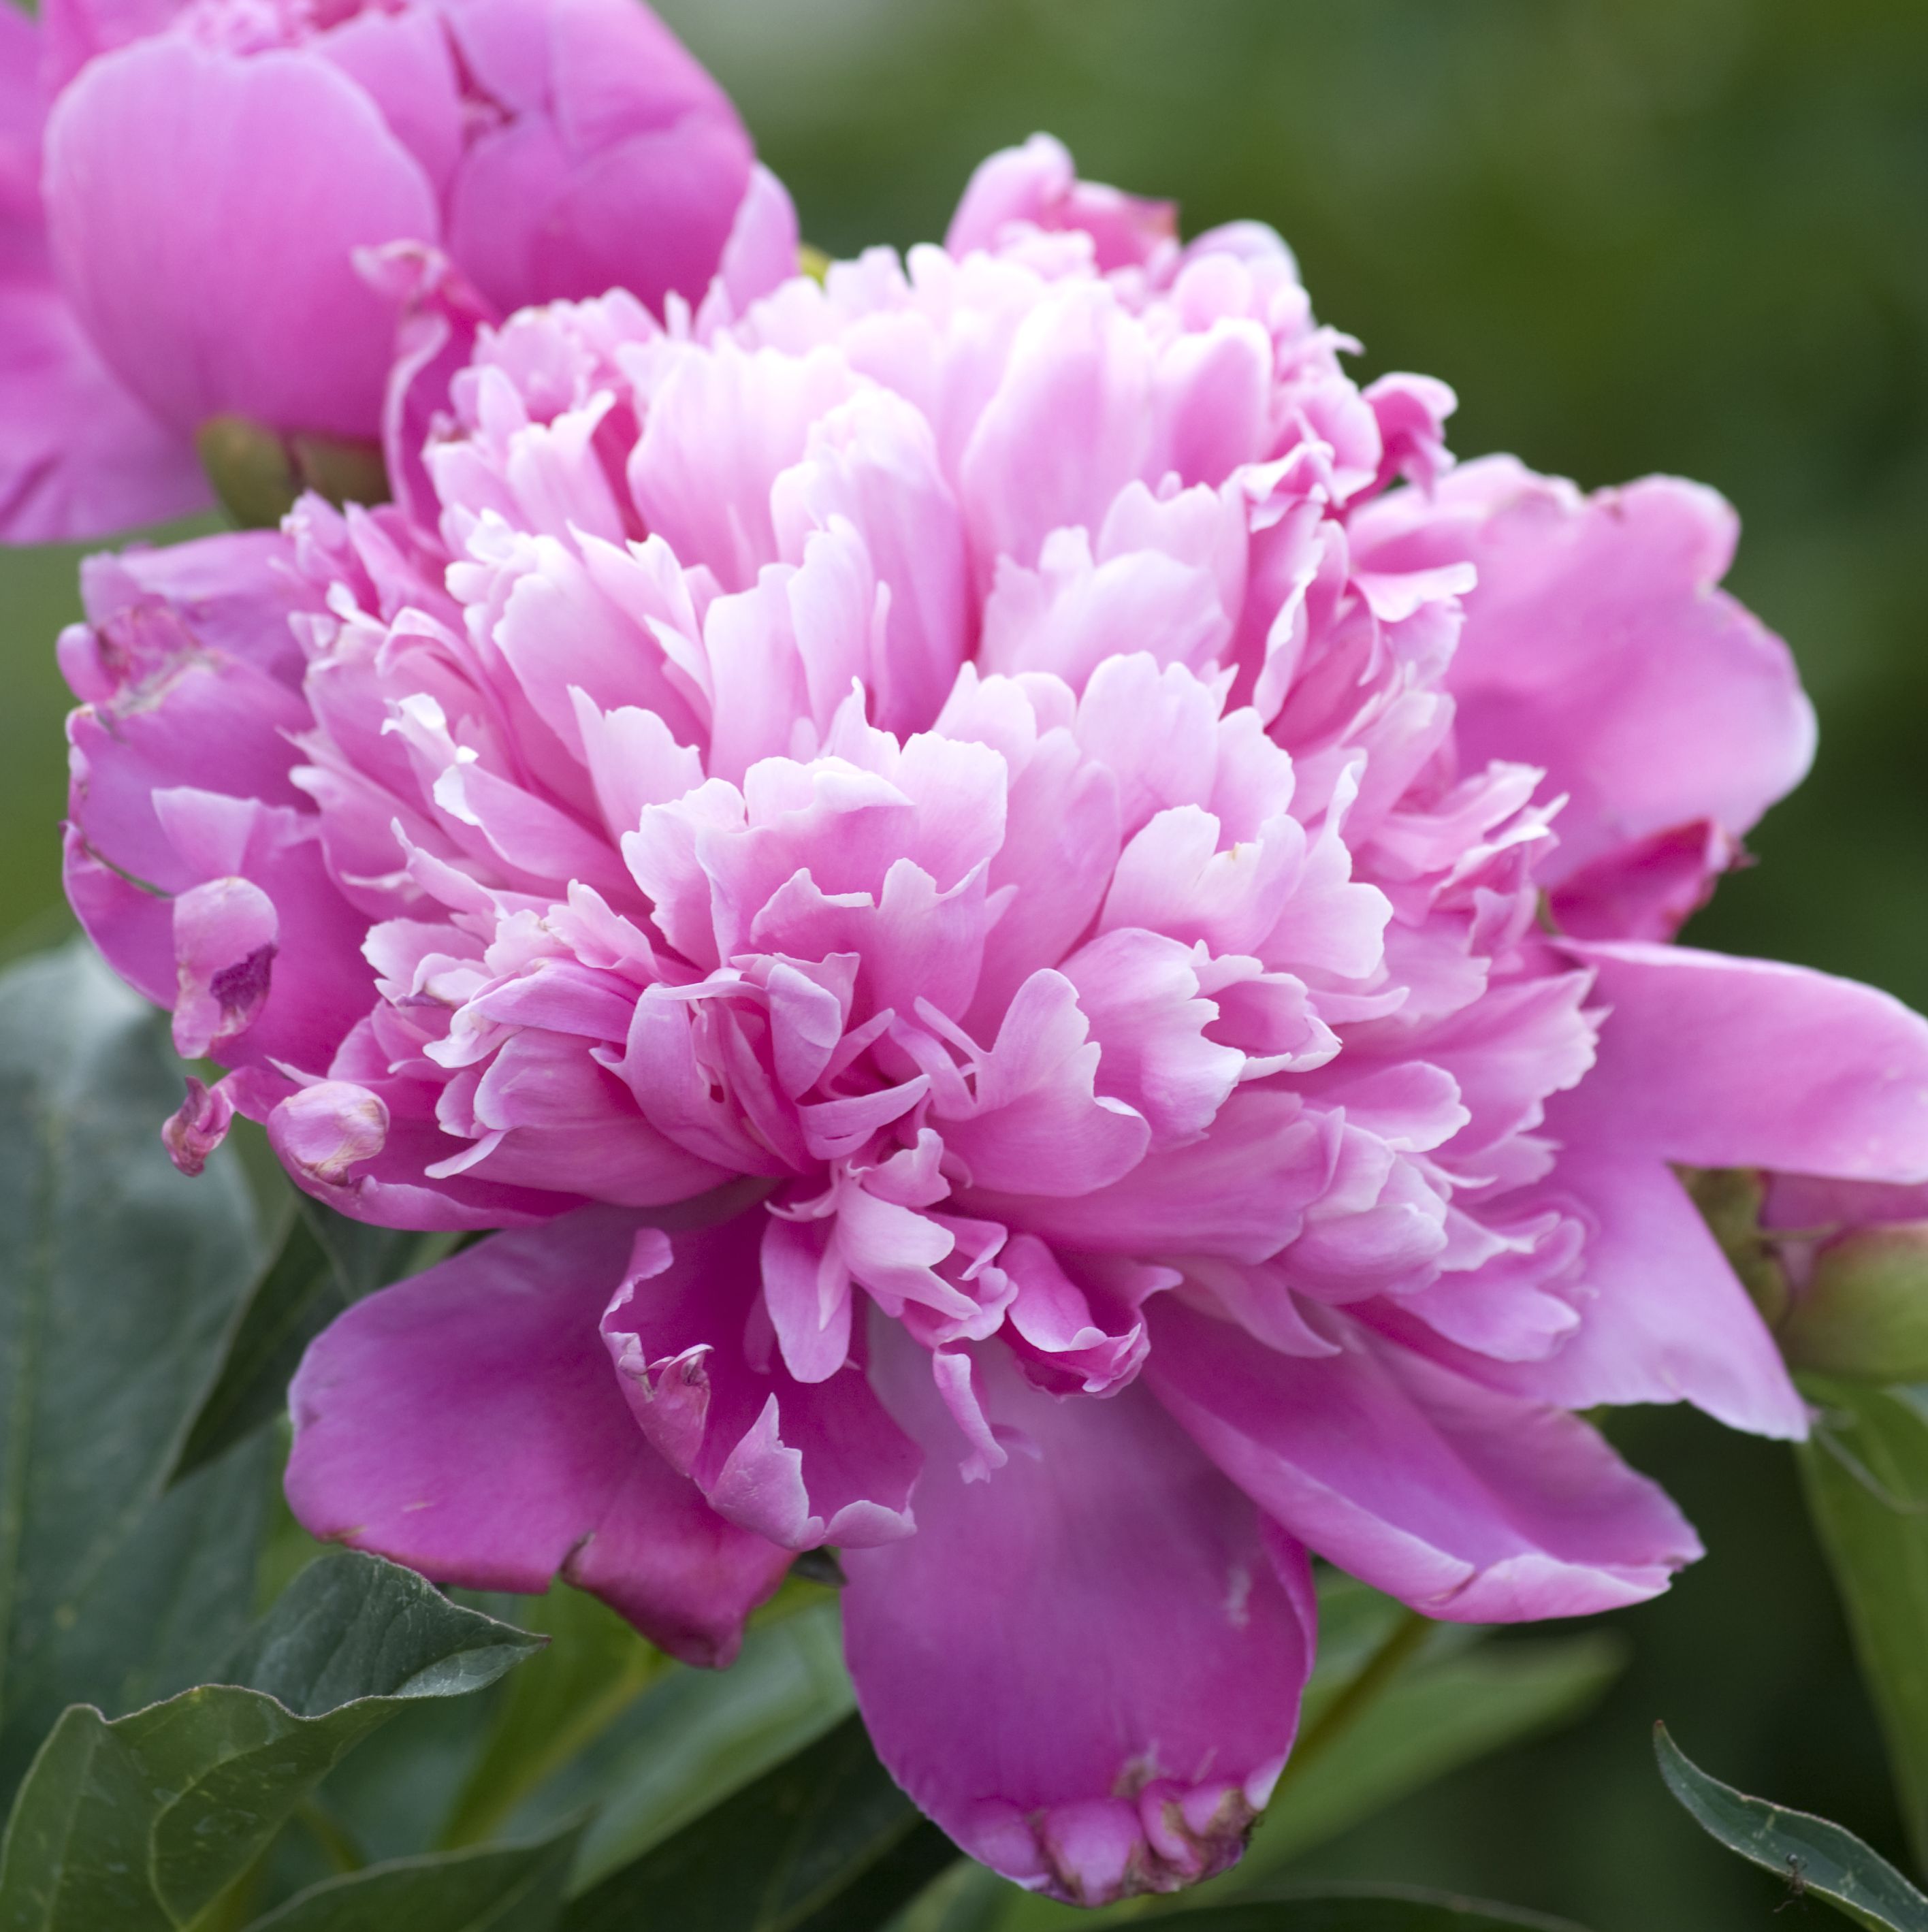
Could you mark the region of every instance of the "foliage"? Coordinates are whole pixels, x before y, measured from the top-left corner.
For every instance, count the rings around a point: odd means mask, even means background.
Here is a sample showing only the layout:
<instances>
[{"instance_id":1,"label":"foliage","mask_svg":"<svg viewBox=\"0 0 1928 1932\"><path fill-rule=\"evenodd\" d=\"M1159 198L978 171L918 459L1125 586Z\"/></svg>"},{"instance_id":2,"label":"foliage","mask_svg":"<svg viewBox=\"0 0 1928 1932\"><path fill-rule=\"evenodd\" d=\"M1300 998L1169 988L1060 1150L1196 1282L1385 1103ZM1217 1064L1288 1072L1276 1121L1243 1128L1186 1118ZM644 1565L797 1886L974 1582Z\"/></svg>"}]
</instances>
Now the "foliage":
<instances>
[{"instance_id":1,"label":"foliage","mask_svg":"<svg viewBox=\"0 0 1928 1932\"><path fill-rule=\"evenodd\" d=\"M1740 1792L1702 1771L1674 1744L1663 1723L1655 1727L1655 1745L1663 1776L1675 1797L1711 1835L1742 1856L1785 1880L1795 1897L1814 1894L1828 1900L1856 1922L1879 1932L1928 1932L1928 1898L1853 1834L1831 1822Z\"/></svg>"}]
</instances>

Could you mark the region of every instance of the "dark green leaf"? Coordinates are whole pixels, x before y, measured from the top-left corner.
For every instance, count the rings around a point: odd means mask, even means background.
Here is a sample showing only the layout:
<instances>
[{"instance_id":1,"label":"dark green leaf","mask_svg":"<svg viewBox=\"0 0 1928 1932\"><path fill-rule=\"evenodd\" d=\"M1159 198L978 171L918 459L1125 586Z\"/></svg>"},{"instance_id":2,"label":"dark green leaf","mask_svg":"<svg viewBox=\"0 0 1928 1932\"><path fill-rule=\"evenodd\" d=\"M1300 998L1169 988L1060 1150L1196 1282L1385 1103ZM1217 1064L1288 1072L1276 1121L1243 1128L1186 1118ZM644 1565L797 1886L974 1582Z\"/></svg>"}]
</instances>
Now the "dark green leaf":
<instances>
[{"instance_id":1,"label":"dark green leaf","mask_svg":"<svg viewBox=\"0 0 1928 1932\"><path fill-rule=\"evenodd\" d=\"M168 1497L156 1501L195 1399L211 1378L223 1328L257 1262L253 1210L235 1163L220 1156L193 1181L173 1171L157 1130L181 1099L180 1075L160 1019L82 946L23 962L0 976L0 1800L5 1798L63 1707L79 1701L124 1710L203 1677L244 1625L268 1475L263 1445L223 1460Z\"/></svg>"},{"instance_id":2,"label":"dark green leaf","mask_svg":"<svg viewBox=\"0 0 1928 1932\"><path fill-rule=\"evenodd\" d=\"M298 1200L298 1208L334 1267L342 1295L352 1302L439 1258L454 1246L454 1237L376 1226L357 1222L304 1196Z\"/></svg>"},{"instance_id":3,"label":"dark green leaf","mask_svg":"<svg viewBox=\"0 0 1928 1932\"><path fill-rule=\"evenodd\" d=\"M1812 1438L1798 1450L1805 1493L1846 1605L1861 1664L1883 1726L1905 1821L1918 1861L1928 1866L1928 1390L1877 1388L1804 1376L1801 1387L1821 1412Z\"/></svg>"},{"instance_id":4,"label":"dark green leaf","mask_svg":"<svg viewBox=\"0 0 1928 1932\"><path fill-rule=\"evenodd\" d=\"M196 1414L170 1479L178 1480L283 1410L287 1385L307 1345L350 1303L432 1258L441 1237L363 1226L302 1196L294 1203L284 1240L237 1312L225 1339L220 1371Z\"/></svg>"},{"instance_id":5,"label":"dark green leaf","mask_svg":"<svg viewBox=\"0 0 1928 1932\"><path fill-rule=\"evenodd\" d=\"M285 1404L287 1384L309 1342L346 1306L334 1268L305 1215L292 1215L286 1239L241 1307L227 1337L219 1375L198 1410L170 1479L177 1481L279 1413Z\"/></svg>"},{"instance_id":6,"label":"dark green leaf","mask_svg":"<svg viewBox=\"0 0 1928 1932\"><path fill-rule=\"evenodd\" d=\"M859 1720L852 1717L784 1765L725 1801L671 1839L584 1893L565 1912L564 1932L632 1932L639 1924L730 1932L858 1932L883 1924L958 1854L922 1818L880 1765Z\"/></svg>"},{"instance_id":7,"label":"dark green leaf","mask_svg":"<svg viewBox=\"0 0 1928 1932\"><path fill-rule=\"evenodd\" d=\"M360 1552L336 1551L307 1565L229 1658L225 1674L234 1682L272 1696L298 1716L313 1717L370 1696L397 1700L459 1695L493 1682L517 1662L542 1648L543 1637L455 1604L413 1571Z\"/></svg>"},{"instance_id":8,"label":"dark green leaf","mask_svg":"<svg viewBox=\"0 0 1928 1932\"><path fill-rule=\"evenodd\" d=\"M493 1681L539 1640L449 1602L412 1573L360 1553L339 1552L310 1565L231 1660L238 1684L204 1685L111 1723L86 1706L66 1713L23 1785L0 1857L0 1926L7 1932L96 1932L96 1928L184 1926L249 1865L301 1800L346 1753L408 1700L458 1694ZM109 1882L130 1890L123 1917L101 1916L101 1887Z\"/></svg>"},{"instance_id":9,"label":"dark green leaf","mask_svg":"<svg viewBox=\"0 0 1928 1932\"><path fill-rule=\"evenodd\" d=\"M1163 1915L1157 1923L1192 1932L1582 1932L1568 1922L1508 1907L1414 1887L1327 1887L1277 1892L1264 1900Z\"/></svg>"},{"instance_id":10,"label":"dark green leaf","mask_svg":"<svg viewBox=\"0 0 1928 1932\"><path fill-rule=\"evenodd\" d=\"M1826 1898L1858 1923L1880 1932L1928 1932L1928 1898L1853 1834L1831 1822L1741 1793L1699 1769L1673 1742L1663 1724L1656 1724L1654 1740L1661 1772L1672 1793L1705 1831L1730 1850L1789 1882L1792 1888Z\"/></svg>"},{"instance_id":11,"label":"dark green leaf","mask_svg":"<svg viewBox=\"0 0 1928 1932\"><path fill-rule=\"evenodd\" d=\"M526 1846L481 1848L394 1861L314 1886L250 1924L247 1932L549 1932L556 1925L580 1830L574 1827L541 1843Z\"/></svg>"}]
</instances>

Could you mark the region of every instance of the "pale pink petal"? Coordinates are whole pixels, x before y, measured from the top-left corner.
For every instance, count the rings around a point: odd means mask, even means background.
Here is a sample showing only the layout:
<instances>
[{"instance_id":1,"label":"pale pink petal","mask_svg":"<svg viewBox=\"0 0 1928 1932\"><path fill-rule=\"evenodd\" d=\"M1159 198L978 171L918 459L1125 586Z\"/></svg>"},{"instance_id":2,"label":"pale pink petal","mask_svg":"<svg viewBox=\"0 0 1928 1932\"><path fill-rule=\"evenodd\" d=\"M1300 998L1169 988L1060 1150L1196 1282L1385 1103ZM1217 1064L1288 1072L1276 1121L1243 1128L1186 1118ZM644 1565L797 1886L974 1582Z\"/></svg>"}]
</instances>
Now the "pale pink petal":
<instances>
[{"instance_id":1,"label":"pale pink petal","mask_svg":"<svg viewBox=\"0 0 1928 1932\"><path fill-rule=\"evenodd\" d=\"M1097 267L1106 270L1142 264L1176 239L1177 211L1174 203L1141 199L1103 184L1078 181L1069 151L1049 135L1038 134L1019 148L1000 151L978 165L948 228L944 246L954 256L996 246L1014 224L1027 224L1048 231L1081 230L1091 237Z\"/></svg>"}]
</instances>

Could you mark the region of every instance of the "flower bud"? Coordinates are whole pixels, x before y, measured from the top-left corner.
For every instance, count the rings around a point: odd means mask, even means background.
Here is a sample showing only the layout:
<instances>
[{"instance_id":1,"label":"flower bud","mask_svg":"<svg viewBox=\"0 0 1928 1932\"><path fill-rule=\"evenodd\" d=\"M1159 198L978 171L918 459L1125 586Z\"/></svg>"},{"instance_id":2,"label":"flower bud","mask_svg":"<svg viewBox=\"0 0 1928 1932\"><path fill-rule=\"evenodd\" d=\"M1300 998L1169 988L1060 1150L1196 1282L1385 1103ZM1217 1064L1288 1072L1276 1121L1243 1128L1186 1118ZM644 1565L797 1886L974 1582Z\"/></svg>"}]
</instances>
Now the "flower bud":
<instances>
[{"instance_id":1,"label":"flower bud","mask_svg":"<svg viewBox=\"0 0 1928 1932\"><path fill-rule=\"evenodd\" d=\"M1783 1352L1791 1365L1840 1376L1890 1384L1928 1380L1928 1220L1855 1228L1828 1242L1816 1252L1808 1279L1795 1297L1778 1334Z\"/></svg>"},{"instance_id":2,"label":"flower bud","mask_svg":"<svg viewBox=\"0 0 1928 1932\"><path fill-rule=\"evenodd\" d=\"M1761 1216L1768 1188L1765 1178L1756 1169L1680 1169L1682 1183L1761 1314L1771 1328L1778 1329L1789 1312L1791 1297L1787 1274L1772 1237L1761 1228Z\"/></svg>"},{"instance_id":3,"label":"flower bud","mask_svg":"<svg viewBox=\"0 0 1928 1932\"><path fill-rule=\"evenodd\" d=\"M243 528L276 528L304 490L312 490L339 507L352 502L370 506L388 501L390 492L382 451L371 441L301 432L284 438L270 428L240 415L221 414L207 419L196 434L196 448L210 482L229 514Z\"/></svg>"}]
</instances>

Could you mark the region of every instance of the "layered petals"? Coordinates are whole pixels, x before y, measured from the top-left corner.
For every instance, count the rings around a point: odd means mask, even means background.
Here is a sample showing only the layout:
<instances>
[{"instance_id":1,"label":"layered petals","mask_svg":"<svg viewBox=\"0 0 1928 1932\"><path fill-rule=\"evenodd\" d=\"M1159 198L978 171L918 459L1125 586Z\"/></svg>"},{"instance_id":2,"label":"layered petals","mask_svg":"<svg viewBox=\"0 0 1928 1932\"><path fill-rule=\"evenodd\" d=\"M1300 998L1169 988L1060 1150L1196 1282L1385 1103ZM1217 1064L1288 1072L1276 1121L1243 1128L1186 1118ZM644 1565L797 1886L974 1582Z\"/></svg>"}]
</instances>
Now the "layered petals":
<instances>
[{"instance_id":1,"label":"layered petals","mask_svg":"<svg viewBox=\"0 0 1928 1932\"><path fill-rule=\"evenodd\" d=\"M1814 752L1815 721L1786 646L1717 585L1731 562L1738 527L1733 511L1711 490L1660 477L1589 497L1505 458L1489 458L1456 470L1426 503L1401 496L1366 512L1357 526L1366 567L1414 569L1464 558L1478 573L1450 675L1463 756L1520 758L1545 770L1551 790L1564 794L1558 852L1542 872L1565 927L1589 938L1666 938L1738 850L1740 837L1804 775ZM1701 860L1691 893L1653 878L1681 840L1698 842ZM1637 893L1647 902L1630 925L1628 900Z\"/></svg>"},{"instance_id":2,"label":"layered petals","mask_svg":"<svg viewBox=\"0 0 1928 1932\"><path fill-rule=\"evenodd\" d=\"M560 1569L689 1655L718 1657L791 1552L837 1551L857 1692L886 1766L960 1844L1029 1887L1089 1904L1191 1883L1232 1862L1289 1748L1310 1650L1307 1549L1444 1620L1589 1614L1654 1594L1699 1547L1680 1514L1575 1411L1684 1398L1744 1428L1795 1436L1807 1418L1769 1334L1676 1170L1766 1168L1777 1216L1798 1187L1928 1187L1928 1024L1866 988L1659 944L1806 756L1807 715L1780 646L1717 589L1732 532L1716 500L1674 483L1591 500L1502 464L1448 475L1444 387L1417 376L1353 386L1276 236L1247 225L1177 243L1165 210L1078 183L1054 143L994 158L973 182L947 248L872 254L758 292L790 233L701 77L601 0L477 0L451 14L462 86L490 92L486 293L448 256L411 244L378 265L410 320L388 414L403 502L373 512L301 502L279 532L97 567L61 657L75 688L69 891L96 942L226 1074L190 1091L163 1136L190 1169L242 1113L311 1196L376 1224L514 1230L354 1310L315 1346L298 1382L292 1496L309 1525L464 1581L537 1588ZM400 10L334 48L339 84L374 89L406 166L454 187L484 153L393 105L431 61ZM694 122L716 172L673 194L724 268L693 302L657 199ZM628 289L490 318L577 245ZM565 184L565 163L642 140L665 171ZM662 230L660 284L622 251ZM292 50L217 56L271 76Z\"/></svg>"},{"instance_id":3,"label":"layered petals","mask_svg":"<svg viewBox=\"0 0 1928 1932\"><path fill-rule=\"evenodd\" d=\"M604 1597L663 1647L693 1663L727 1664L739 1644L743 1618L780 1581L789 1554L718 1517L637 1429L596 1330L598 1318L628 1261L634 1225L605 1211L587 1211L536 1232L504 1234L356 1305L311 1348L290 1392L295 1433L286 1484L292 1504L313 1533L391 1556L436 1580L477 1588L541 1591L557 1575Z\"/></svg>"},{"instance_id":4,"label":"layered petals","mask_svg":"<svg viewBox=\"0 0 1928 1932\"><path fill-rule=\"evenodd\" d=\"M313 10L217 0L127 5L67 0L49 7L42 50L27 22L0 25L0 539L26 541L96 534L205 506L196 439L211 422L239 417L249 437L281 436L304 472L379 478L375 452L389 417L388 464L400 501L422 510L418 452L459 359L439 353L451 337L526 303L627 290L661 316L673 301L736 314L795 272L795 214L721 91L649 10L624 0L428 0Z\"/></svg>"},{"instance_id":5,"label":"layered petals","mask_svg":"<svg viewBox=\"0 0 1928 1932\"><path fill-rule=\"evenodd\" d=\"M1691 1529L1659 1488L1627 1469L1589 1426L1557 1407L1492 1394L1342 1320L1330 1324L1336 1354L1314 1359L1253 1348L1236 1326L1166 1300L1153 1310L1148 1378L1168 1409L1239 1487L1320 1554L1435 1618L1486 1623L1590 1613L1653 1596L1702 1550Z\"/></svg>"}]
</instances>

